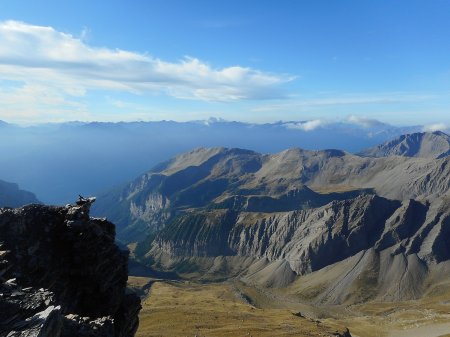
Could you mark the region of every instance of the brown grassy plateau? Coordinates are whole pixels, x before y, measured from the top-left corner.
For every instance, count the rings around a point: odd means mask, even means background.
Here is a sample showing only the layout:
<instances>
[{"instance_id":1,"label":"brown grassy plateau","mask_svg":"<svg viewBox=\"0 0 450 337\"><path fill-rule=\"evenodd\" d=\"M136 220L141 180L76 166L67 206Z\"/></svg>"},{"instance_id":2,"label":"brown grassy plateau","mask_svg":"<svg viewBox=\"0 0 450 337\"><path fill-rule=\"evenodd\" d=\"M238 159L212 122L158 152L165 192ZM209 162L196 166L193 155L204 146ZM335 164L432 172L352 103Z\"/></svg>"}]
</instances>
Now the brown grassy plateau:
<instances>
[{"instance_id":1,"label":"brown grassy plateau","mask_svg":"<svg viewBox=\"0 0 450 337\"><path fill-rule=\"evenodd\" d=\"M336 331L344 331L343 326L333 322L327 324L319 323L311 319L295 316L290 310L282 309L257 308L247 303L241 293L231 284L226 283L202 285L188 282L179 283L165 282L155 282L152 286L149 295L143 303L143 308L140 315L140 326L136 336L140 337L155 336L195 336L200 337L263 336L333 336Z\"/></svg>"},{"instance_id":2,"label":"brown grassy plateau","mask_svg":"<svg viewBox=\"0 0 450 337\"><path fill-rule=\"evenodd\" d=\"M345 306L318 307L302 303L298 298L284 290L274 290L260 289L240 283L228 282L224 283L202 284L191 282L170 282L141 277L129 277L129 284L135 289L151 289L143 302L143 308L140 315L140 326L136 336L141 337L154 336L195 336L200 337L263 336L333 336L336 331L344 332L347 326L353 337L450 337L450 287L444 286L434 289L424 299L394 303L378 302L369 302L357 305ZM295 312L301 312L305 317L295 316Z\"/></svg>"}]
</instances>

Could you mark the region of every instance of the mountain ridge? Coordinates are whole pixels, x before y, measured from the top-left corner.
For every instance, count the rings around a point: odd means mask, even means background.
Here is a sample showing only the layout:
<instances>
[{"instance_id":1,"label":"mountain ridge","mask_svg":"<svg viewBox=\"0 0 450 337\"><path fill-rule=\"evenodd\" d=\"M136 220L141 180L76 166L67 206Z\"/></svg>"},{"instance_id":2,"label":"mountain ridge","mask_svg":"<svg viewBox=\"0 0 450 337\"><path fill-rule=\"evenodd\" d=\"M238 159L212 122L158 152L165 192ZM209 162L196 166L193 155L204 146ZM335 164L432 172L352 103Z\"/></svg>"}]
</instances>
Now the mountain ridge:
<instances>
[{"instance_id":1,"label":"mountain ridge","mask_svg":"<svg viewBox=\"0 0 450 337\"><path fill-rule=\"evenodd\" d=\"M392 155L411 157L417 157L441 159L450 155L450 136L443 132L439 131L435 131L433 132L426 132L409 134L403 135L399 137L372 148L366 149L359 153L360 155L372 157L384 157Z\"/></svg>"},{"instance_id":2,"label":"mountain ridge","mask_svg":"<svg viewBox=\"0 0 450 337\"><path fill-rule=\"evenodd\" d=\"M19 189L18 184L14 183L7 182L0 179L0 207L18 207L33 203L41 203L32 192L27 191Z\"/></svg>"},{"instance_id":3,"label":"mountain ridge","mask_svg":"<svg viewBox=\"0 0 450 337\"><path fill-rule=\"evenodd\" d=\"M441 159L392 156L378 158L357 156L341 150L326 150L314 151L297 148L290 149L274 154L261 154L254 151L221 147L219 148L199 148L172 158L137 178L123 188L101 195L93 211L97 213L106 215L118 224L119 239L123 239L122 232L123 228L137 226L134 236L138 236L150 226L158 229L175 213L191 207L200 207L236 204L246 205L258 203L265 204L274 212L278 210L288 210L281 204L288 205L291 209L323 205L333 198L340 199L363 193L375 193L391 199L432 199L448 193L450 182L450 156ZM265 211L257 206L254 210Z\"/></svg>"}]
</instances>

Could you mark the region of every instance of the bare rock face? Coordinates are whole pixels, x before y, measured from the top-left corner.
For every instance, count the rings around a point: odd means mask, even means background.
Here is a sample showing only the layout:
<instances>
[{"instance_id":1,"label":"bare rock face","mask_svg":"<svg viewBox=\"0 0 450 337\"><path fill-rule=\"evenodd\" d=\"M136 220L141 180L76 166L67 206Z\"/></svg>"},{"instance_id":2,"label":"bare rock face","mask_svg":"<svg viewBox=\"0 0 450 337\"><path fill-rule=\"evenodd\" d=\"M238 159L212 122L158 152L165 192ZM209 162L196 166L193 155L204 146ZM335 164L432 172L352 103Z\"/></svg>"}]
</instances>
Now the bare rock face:
<instances>
[{"instance_id":1,"label":"bare rock face","mask_svg":"<svg viewBox=\"0 0 450 337\"><path fill-rule=\"evenodd\" d=\"M57 207L38 205L31 205L16 209L0 209L0 336L62 336L66 337L85 336L117 336L123 337L134 336L138 326L139 298L133 294L126 294L128 252L120 250L115 244L115 226L105 219L89 218L89 210L94 198L63 207Z\"/></svg>"},{"instance_id":2,"label":"bare rock face","mask_svg":"<svg viewBox=\"0 0 450 337\"><path fill-rule=\"evenodd\" d=\"M448 277L442 266L450 262L450 199L443 198L432 203L407 200L402 202L373 195L367 195L342 201L334 201L322 207L297 211L268 213L238 212L220 209L192 211L180 216L160 231L152 243L149 254L157 266L176 271L198 271L207 276L223 271L223 277L244 276L244 281L268 287L284 287L304 277L311 283L324 289L323 294L316 294L315 300L319 303L334 304L351 303L373 298L390 301L420 298L432 280L427 281L431 274ZM359 294L355 289L367 289Z\"/></svg>"}]
</instances>

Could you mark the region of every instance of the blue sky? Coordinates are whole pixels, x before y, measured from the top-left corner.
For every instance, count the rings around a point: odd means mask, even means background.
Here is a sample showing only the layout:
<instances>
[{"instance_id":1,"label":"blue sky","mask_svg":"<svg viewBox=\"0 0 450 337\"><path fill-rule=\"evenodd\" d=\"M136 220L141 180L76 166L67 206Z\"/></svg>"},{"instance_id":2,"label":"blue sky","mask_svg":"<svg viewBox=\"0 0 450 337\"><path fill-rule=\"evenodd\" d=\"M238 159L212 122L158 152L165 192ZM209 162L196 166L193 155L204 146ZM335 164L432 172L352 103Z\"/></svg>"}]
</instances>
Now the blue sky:
<instances>
[{"instance_id":1,"label":"blue sky","mask_svg":"<svg viewBox=\"0 0 450 337\"><path fill-rule=\"evenodd\" d=\"M216 117L232 120L263 122L282 120L350 120L357 118L372 118L395 124L435 124L450 125L450 2L441 0L425 1L406 0L278 1L251 0L243 1L124 0L94 1L0 1L0 119L18 123L78 120L192 120Z\"/></svg>"}]
</instances>

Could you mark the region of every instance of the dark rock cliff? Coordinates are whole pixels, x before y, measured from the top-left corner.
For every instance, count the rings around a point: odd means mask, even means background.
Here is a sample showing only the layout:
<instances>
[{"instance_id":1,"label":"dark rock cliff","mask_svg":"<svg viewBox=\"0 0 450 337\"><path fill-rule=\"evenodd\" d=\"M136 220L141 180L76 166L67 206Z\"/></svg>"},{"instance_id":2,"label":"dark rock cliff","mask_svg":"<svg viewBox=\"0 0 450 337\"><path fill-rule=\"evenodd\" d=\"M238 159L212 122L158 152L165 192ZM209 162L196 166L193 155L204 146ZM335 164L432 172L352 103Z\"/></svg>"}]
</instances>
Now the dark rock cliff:
<instances>
[{"instance_id":1,"label":"dark rock cliff","mask_svg":"<svg viewBox=\"0 0 450 337\"><path fill-rule=\"evenodd\" d=\"M77 204L60 207L31 205L16 209L6 208L0 210L0 336L109 336L126 337L134 335L138 326L139 298L133 294L126 294L128 252L120 250L115 244L115 226L107 220L89 217L89 211L93 198Z\"/></svg>"}]
</instances>

